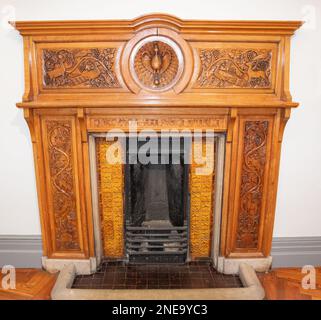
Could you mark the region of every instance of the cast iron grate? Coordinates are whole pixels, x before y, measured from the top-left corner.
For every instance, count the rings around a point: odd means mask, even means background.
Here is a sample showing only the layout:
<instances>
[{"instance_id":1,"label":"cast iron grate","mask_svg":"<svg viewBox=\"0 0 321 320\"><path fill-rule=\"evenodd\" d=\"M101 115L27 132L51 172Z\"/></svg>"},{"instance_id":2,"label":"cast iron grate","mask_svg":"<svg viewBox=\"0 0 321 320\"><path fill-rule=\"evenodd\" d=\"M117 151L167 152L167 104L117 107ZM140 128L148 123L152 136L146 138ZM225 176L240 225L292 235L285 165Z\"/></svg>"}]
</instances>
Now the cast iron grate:
<instances>
[{"instance_id":1,"label":"cast iron grate","mask_svg":"<svg viewBox=\"0 0 321 320\"><path fill-rule=\"evenodd\" d=\"M188 246L188 237L187 226L176 227L172 226L168 227L158 227L142 226L138 227L130 226L126 226L126 250L130 264L131 263L185 263Z\"/></svg>"}]
</instances>

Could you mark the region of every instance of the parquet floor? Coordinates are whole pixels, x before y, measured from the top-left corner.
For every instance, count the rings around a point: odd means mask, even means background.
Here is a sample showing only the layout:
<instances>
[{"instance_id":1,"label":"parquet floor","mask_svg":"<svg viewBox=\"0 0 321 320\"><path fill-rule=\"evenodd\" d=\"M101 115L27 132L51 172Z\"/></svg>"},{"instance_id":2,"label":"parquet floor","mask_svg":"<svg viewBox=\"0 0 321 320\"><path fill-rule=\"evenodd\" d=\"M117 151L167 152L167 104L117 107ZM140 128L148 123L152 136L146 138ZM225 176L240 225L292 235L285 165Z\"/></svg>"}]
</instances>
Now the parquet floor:
<instances>
[{"instance_id":1,"label":"parquet floor","mask_svg":"<svg viewBox=\"0 0 321 320\"><path fill-rule=\"evenodd\" d=\"M37 269L16 269L16 289L3 289L1 285L2 283L2 279L4 275L0 273L0 300L46 300L50 299L50 294L53 287L57 278L57 274L51 274L47 272Z\"/></svg>"},{"instance_id":2,"label":"parquet floor","mask_svg":"<svg viewBox=\"0 0 321 320\"><path fill-rule=\"evenodd\" d=\"M316 274L316 290L303 290L301 284L301 280L306 275L302 273L300 268L287 268L275 269L268 273L259 273L258 276L264 287L266 292L266 298L270 300L304 300L321 299L321 267L318 267ZM50 293L56 280L57 274L51 274L42 270L36 269L16 269L16 289L6 290L0 288L0 300L22 300L42 299L40 300L50 299ZM1 286L3 276L0 272L0 284Z\"/></svg>"}]
</instances>

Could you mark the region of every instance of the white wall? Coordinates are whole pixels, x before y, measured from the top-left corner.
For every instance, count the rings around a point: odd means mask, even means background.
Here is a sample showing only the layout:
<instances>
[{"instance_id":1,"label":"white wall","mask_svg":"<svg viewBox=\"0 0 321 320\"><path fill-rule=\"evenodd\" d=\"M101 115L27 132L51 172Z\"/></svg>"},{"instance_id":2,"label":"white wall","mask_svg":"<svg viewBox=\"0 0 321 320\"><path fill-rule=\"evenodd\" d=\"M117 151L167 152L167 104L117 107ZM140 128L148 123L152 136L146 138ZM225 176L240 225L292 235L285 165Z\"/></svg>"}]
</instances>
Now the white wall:
<instances>
[{"instance_id":1,"label":"white wall","mask_svg":"<svg viewBox=\"0 0 321 320\"><path fill-rule=\"evenodd\" d=\"M297 32L292 41L291 58L291 90L294 100L300 102L301 106L293 112L285 132L280 171L279 188L274 235L279 237L296 236L321 236L321 149L320 145L321 127L321 0L254 0L232 0L219 1L211 0L202 1L192 0L173 1L127 0L78 0L74 1L58 0L53 1L45 0L0 0L0 15L2 23L0 31L1 56L0 81L1 94L0 133L0 234L40 234L32 151L29 133L21 111L14 106L20 100L23 93L23 62L22 39L16 31L5 29L7 17L13 14L17 20L102 19L132 18L146 13L157 12L170 13L182 18L199 19L235 19L300 20L308 21L305 27Z\"/></svg>"}]
</instances>

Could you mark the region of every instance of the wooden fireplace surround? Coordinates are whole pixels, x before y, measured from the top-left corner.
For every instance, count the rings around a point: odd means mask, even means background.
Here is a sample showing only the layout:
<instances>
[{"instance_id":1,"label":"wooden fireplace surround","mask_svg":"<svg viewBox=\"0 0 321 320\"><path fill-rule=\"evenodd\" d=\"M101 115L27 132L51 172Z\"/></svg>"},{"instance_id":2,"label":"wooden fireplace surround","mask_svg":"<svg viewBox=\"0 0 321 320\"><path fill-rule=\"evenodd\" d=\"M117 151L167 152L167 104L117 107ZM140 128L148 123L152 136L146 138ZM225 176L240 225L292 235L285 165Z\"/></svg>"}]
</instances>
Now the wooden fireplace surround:
<instances>
[{"instance_id":1,"label":"wooden fireplace surround","mask_svg":"<svg viewBox=\"0 0 321 320\"><path fill-rule=\"evenodd\" d=\"M128 120L137 119L139 129L152 128L156 130L174 128L204 129L209 128L226 134L224 177L219 256L225 261L232 261L268 259L270 254L276 199L280 154L283 132L291 110L299 105L291 100L289 89L289 70L290 38L301 25L301 21L213 21L183 20L164 14L151 14L132 20L85 21L37 21L12 23L24 38L25 89L23 99L17 106L23 109L25 118L29 126L33 146L43 244L44 266L48 269L60 266L59 261L90 261L89 273L95 269L95 247L88 139L90 133L105 132L114 127L128 129ZM79 272L87 273L88 269L79 267ZM222 272L229 272L223 265ZM160 60L152 60L157 54Z\"/></svg>"}]
</instances>

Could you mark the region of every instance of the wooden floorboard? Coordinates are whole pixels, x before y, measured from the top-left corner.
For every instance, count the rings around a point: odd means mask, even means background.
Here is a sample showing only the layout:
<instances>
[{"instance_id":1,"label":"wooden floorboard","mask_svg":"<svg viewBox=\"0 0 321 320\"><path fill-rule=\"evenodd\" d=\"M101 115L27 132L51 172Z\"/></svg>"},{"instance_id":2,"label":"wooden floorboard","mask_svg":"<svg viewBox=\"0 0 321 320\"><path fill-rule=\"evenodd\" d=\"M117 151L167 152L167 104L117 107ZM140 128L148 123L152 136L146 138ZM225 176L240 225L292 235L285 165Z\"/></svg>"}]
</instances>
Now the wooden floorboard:
<instances>
[{"instance_id":1,"label":"wooden floorboard","mask_svg":"<svg viewBox=\"0 0 321 320\"><path fill-rule=\"evenodd\" d=\"M306 275L302 273L300 268L287 268L275 269L267 273L259 273L258 276L266 292L266 299L271 300L306 300L321 299L321 267L316 270L316 289L312 290L304 290L301 284L302 278ZM50 293L53 287L57 277L57 274L51 274L39 269L16 269L16 289L5 290L0 288L0 300L46 300L50 299ZM0 274L1 285L3 275Z\"/></svg>"},{"instance_id":2,"label":"wooden floorboard","mask_svg":"<svg viewBox=\"0 0 321 320\"><path fill-rule=\"evenodd\" d=\"M266 299L271 300L317 300L321 299L321 266L316 269L316 288L312 290L307 290L302 288L302 278L307 275L302 272L301 268L281 268L275 269L268 273L259 273L258 276L265 290L266 294Z\"/></svg>"},{"instance_id":3,"label":"wooden floorboard","mask_svg":"<svg viewBox=\"0 0 321 320\"><path fill-rule=\"evenodd\" d=\"M55 283L58 274L52 274L39 269L16 269L16 289L6 289L0 288L0 299L3 300L49 300L51 291ZM2 279L5 275L0 275L1 283L2 285Z\"/></svg>"}]
</instances>

